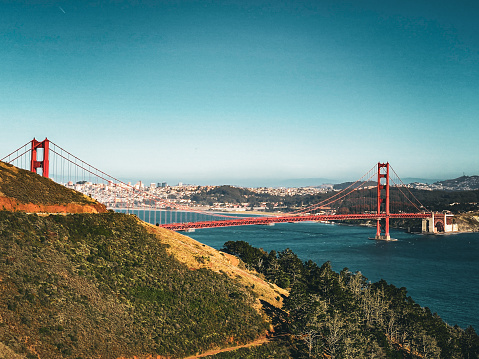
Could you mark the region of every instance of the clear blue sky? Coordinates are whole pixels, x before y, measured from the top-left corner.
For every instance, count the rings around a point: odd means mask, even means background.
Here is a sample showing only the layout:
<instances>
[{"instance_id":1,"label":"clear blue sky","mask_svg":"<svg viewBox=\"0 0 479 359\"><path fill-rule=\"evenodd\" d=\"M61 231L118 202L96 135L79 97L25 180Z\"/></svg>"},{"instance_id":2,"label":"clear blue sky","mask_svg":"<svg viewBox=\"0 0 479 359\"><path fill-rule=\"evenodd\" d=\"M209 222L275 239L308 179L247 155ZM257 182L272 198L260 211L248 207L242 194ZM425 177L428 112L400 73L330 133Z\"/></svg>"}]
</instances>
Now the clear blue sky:
<instances>
[{"instance_id":1,"label":"clear blue sky","mask_svg":"<svg viewBox=\"0 0 479 359\"><path fill-rule=\"evenodd\" d=\"M5 155L35 137L41 140L46 137L91 164L117 177L136 179L198 183L241 183L251 179L262 180L317 177L356 180L379 161L389 161L401 177L446 178L479 174L479 5L478 1L370 0L262 1L172 1L0 1L0 156Z\"/></svg>"}]
</instances>

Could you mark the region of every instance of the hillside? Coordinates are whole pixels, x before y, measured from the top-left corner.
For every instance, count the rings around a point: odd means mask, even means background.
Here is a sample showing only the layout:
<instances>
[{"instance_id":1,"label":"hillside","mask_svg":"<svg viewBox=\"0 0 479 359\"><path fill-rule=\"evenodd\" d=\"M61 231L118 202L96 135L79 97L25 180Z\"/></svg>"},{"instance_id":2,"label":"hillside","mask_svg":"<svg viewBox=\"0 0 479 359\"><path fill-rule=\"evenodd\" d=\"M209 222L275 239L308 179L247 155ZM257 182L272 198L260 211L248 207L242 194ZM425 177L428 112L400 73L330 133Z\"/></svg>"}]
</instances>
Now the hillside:
<instances>
[{"instance_id":1,"label":"hillside","mask_svg":"<svg viewBox=\"0 0 479 359\"><path fill-rule=\"evenodd\" d=\"M109 358L155 355L181 357L212 348L246 342L265 334L270 326L259 310L259 299L271 300L274 305L284 291L275 291L263 281L240 269L235 269L234 262L210 248L171 232L146 226L133 216L114 213L40 216L0 211L0 343L16 353L29 357L52 358L90 358L94 357Z\"/></svg>"},{"instance_id":2,"label":"hillside","mask_svg":"<svg viewBox=\"0 0 479 359\"><path fill-rule=\"evenodd\" d=\"M19 211L34 213L44 212L49 213L97 213L106 212L106 207L87 196L63 186L47 178L42 177L32 172L24 170L0 161L0 210Z\"/></svg>"},{"instance_id":3,"label":"hillside","mask_svg":"<svg viewBox=\"0 0 479 359\"><path fill-rule=\"evenodd\" d=\"M456 191L467 190L465 191L475 190L479 189L479 176L465 176L465 175L455 179L451 179L442 181L435 182L434 185L445 190L452 191Z\"/></svg>"}]
</instances>

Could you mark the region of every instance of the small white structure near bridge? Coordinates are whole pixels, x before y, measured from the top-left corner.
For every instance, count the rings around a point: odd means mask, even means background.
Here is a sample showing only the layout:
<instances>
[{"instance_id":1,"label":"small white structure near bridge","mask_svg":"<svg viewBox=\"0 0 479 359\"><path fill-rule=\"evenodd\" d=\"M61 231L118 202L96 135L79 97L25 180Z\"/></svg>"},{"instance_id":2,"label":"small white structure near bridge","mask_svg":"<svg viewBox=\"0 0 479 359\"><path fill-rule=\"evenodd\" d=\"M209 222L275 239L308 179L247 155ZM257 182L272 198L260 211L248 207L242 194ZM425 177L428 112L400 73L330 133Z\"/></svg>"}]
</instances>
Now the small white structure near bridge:
<instances>
[{"instance_id":1,"label":"small white structure near bridge","mask_svg":"<svg viewBox=\"0 0 479 359\"><path fill-rule=\"evenodd\" d=\"M458 225L454 221L454 215L449 213L436 213L432 212L432 217L428 218L424 218L422 221L422 233L429 233L433 234L438 233L450 233L458 231Z\"/></svg>"}]
</instances>

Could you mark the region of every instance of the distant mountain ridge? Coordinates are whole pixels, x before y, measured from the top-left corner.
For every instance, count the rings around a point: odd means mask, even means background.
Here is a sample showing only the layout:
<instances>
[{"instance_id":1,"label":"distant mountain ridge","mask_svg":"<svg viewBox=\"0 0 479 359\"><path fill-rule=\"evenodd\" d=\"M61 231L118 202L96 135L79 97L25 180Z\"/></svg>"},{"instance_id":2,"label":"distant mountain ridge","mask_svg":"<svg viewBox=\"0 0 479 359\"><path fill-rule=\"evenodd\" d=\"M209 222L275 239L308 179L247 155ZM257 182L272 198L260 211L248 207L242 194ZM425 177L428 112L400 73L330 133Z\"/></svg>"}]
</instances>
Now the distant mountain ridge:
<instances>
[{"instance_id":1,"label":"distant mountain ridge","mask_svg":"<svg viewBox=\"0 0 479 359\"><path fill-rule=\"evenodd\" d=\"M414 179L404 180L403 183L408 184L409 187L419 189L453 191L467 191L479 189L479 176L473 175L475 176L463 176L453 179L432 182L432 180L420 179ZM336 190L342 190L354 184L354 182L344 182L342 183L334 184L333 187ZM378 185L376 181L369 181L365 183L359 182L353 186L353 188L374 186Z\"/></svg>"},{"instance_id":2,"label":"distant mountain ridge","mask_svg":"<svg viewBox=\"0 0 479 359\"><path fill-rule=\"evenodd\" d=\"M472 176L464 176L466 175L453 179L444 180L435 182L431 184L427 184L416 182L410 184L410 187L420 189L434 190L455 191L464 191L479 190L479 176L476 175Z\"/></svg>"},{"instance_id":3,"label":"distant mountain ridge","mask_svg":"<svg viewBox=\"0 0 479 359\"><path fill-rule=\"evenodd\" d=\"M465 176L465 175L455 179L451 179L437 182L433 183L436 185L441 186L446 190L458 191L463 190L474 190L479 189L479 176L476 175L472 176Z\"/></svg>"}]
</instances>

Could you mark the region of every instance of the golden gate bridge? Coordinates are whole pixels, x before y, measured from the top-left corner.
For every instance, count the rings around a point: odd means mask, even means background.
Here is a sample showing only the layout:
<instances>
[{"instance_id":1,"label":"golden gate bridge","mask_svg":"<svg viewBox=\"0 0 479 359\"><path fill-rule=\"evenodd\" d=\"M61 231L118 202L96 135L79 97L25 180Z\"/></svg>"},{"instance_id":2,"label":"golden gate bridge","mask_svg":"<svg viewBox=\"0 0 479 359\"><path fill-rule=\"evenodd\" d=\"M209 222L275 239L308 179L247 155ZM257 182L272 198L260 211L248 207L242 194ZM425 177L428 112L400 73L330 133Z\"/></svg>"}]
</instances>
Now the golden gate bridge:
<instances>
[{"instance_id":1,"label":"golden gate bridge","mask_svg":"<svg viewBox=\"0 0 479 359\"><path fill-rule=\"evenodd\" d=\"M249 225L271 225L275 223L289 223L309 221L330 221L363 220L376 221L376 234L374 239L390 240L390 219L403 219L414 218L423 220L423 232L432 232L443 231L452 226L450 215L428 211L401 180L389 163L378 163L359 179L340 191L333 192L322 201L282 215L242 216L226 215L200 209L190 204L184 204L165 198L150 190L128 184L96 168L47 139L40 141L33 139L0 160L33 172L90 195L110 208L116 208L119 193L123 198L122 205L127 213L138 214L142 211L145 219L147 210L150 221L156 222L158 226L177 231L190 231L195 229Z\"/></svg>"}]
</instances>

